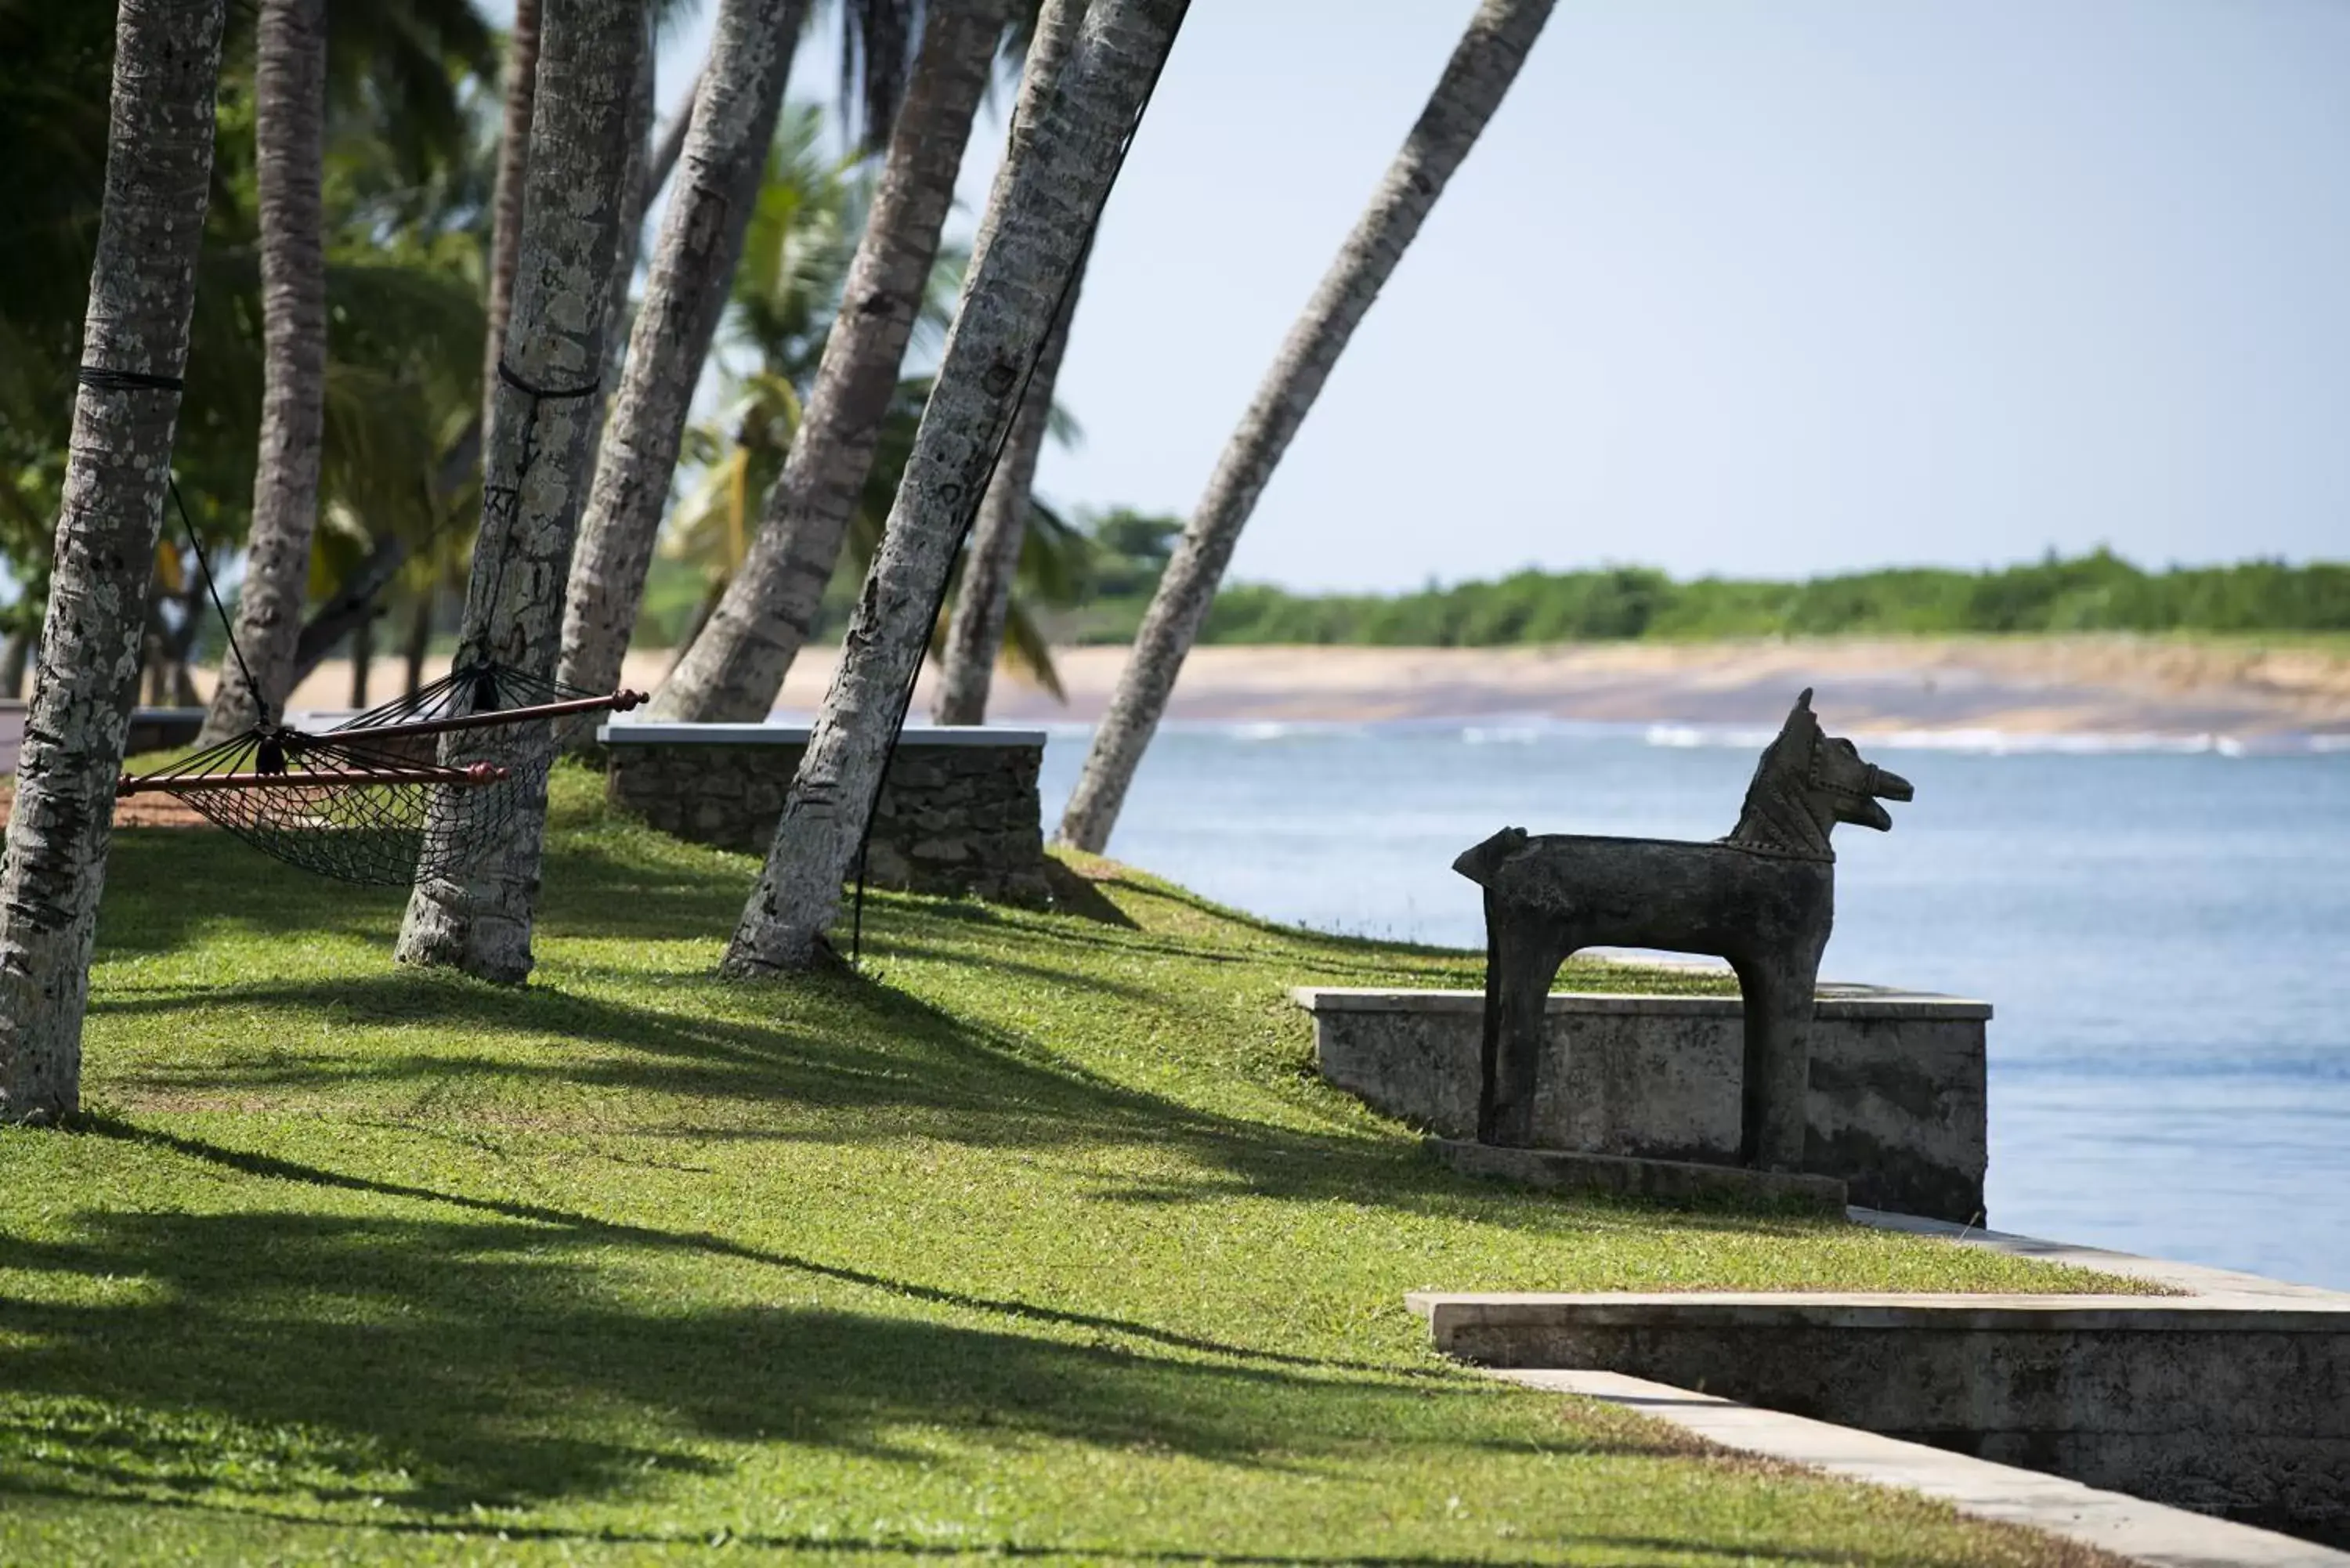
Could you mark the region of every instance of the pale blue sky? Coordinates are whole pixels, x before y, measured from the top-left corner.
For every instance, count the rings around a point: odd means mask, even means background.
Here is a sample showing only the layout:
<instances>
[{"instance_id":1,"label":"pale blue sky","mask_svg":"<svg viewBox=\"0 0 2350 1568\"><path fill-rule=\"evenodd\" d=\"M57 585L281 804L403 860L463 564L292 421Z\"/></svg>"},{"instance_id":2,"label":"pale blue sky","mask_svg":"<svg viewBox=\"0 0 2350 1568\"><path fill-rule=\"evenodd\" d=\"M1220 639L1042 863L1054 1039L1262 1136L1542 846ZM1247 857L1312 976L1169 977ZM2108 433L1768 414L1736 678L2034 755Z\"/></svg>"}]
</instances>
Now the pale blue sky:
<instances>
[{"instance_id":1,"label":"pale blue sky","mask_svg":"<svg viewBox=\"0 0 2350 1568\"><path fill-rule=\"evenodd\" d=\"M2350 556L2350 4L2317 0L1563 0L1518 84L1353 343L1248 527L1233 574L1302 587L1386 588L1539 566L1636 560L1690 574L1790 575L1915 561L1977 565L2107 543L2144 561ZM1474 0L1197 0L1102 228L1060 393L1087 429L1081 450L1047 455L1039 488L1059 504L1188 511L1275 348L1422 103ZM706 16L667 40L663 96L674 104L706 44ZM993 121L976 134L963 187L975 208L1001 142ZM795 90L828 95L835 67L827 40L803 49Z\"/></svg>"}]
</instances>

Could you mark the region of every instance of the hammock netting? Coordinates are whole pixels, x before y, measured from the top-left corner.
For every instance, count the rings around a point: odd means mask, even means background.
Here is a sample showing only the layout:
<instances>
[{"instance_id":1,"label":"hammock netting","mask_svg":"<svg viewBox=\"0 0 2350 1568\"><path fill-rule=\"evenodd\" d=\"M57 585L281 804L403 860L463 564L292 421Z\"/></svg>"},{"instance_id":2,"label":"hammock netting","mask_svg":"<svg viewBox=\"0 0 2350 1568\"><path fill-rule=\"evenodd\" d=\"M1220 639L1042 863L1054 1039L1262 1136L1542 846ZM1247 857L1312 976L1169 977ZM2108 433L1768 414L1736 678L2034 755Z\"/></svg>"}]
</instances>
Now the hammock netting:
<instances>
[{"instance_id":1,"label":"hammock netting","mask_svg":"<svg viewBox=\"0 0 2350 1568\"><path fill-rule=\"evenodd\" d=\"M602 713L633 707L643 698L628 691L596 694L490 662L473 662L403 697L315 732L268 723L147 774L122 779L118 794L167 793L250 846L298 867L352 884L404 886L425 877L461 878L511 839L518 808L542 797L553 756Z\"/></svg>"}]
</instances>

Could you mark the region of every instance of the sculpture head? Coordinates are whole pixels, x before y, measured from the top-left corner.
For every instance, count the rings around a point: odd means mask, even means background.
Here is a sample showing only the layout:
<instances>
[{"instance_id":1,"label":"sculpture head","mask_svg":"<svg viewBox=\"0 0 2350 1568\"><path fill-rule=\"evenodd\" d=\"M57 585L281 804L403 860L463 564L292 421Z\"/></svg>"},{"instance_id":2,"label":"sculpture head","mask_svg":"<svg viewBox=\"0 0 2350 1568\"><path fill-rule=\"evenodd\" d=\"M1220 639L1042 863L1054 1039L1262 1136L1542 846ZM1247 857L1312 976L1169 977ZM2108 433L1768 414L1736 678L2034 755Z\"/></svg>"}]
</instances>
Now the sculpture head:
<instances>
[{"instance_id":1,"label":"sculpture head","mask_svg":"<svg viewBox=\"0 0 2350 1568\"><path fill-rule=\"evenodd\" d=\"M1881 800L1909 801L1915 793L1908 780L1863 760L1851 740L1825 734L1811 709L1812 690L1803 691L1778 736L1763 753L1747 794L1742 816L1729 841L1751 848L1808 858L1834 859L1828 835L1838 822L1885 831L1893 824Z\"/></svg>"}]
</instances>

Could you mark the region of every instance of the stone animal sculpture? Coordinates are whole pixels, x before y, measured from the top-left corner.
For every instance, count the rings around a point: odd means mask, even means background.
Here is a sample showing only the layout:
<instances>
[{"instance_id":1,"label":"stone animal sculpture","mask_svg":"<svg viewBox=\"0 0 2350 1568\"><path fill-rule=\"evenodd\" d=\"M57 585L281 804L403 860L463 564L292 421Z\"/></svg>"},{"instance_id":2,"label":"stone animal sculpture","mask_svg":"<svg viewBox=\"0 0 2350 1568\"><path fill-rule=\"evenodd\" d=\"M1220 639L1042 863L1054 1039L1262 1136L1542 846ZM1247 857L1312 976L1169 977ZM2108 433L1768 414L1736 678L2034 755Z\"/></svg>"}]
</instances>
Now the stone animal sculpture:
<instances>
[{"instance_id":1,"label":"stone animal sculpture","mask_svg":"<svg viewBox=\"0 0 2350 1568\"><path fill-rule=\"evenodd\" d=\"M1530 1141L1549 989L1564 960L1586 946L1629 946L1717 956L1728 960L1740 981L1744 1014L1742 1158L1752 1167L1799 1169L1804 1158L1811 1028L1818 965L1832 928L1835 857L1829 833L1841 821L1885 831L1893 825L1880 800L1910 801L1914 789L1905 779L1863 761L1851 741L1823 734L1804 690L1759 763L1735 829L1714 843L1501 832L1459 857L1453 868L1482 888L1488 944L1478 1137L1482 1143L1524 1147Z\"/></svg>"}]
</instances>

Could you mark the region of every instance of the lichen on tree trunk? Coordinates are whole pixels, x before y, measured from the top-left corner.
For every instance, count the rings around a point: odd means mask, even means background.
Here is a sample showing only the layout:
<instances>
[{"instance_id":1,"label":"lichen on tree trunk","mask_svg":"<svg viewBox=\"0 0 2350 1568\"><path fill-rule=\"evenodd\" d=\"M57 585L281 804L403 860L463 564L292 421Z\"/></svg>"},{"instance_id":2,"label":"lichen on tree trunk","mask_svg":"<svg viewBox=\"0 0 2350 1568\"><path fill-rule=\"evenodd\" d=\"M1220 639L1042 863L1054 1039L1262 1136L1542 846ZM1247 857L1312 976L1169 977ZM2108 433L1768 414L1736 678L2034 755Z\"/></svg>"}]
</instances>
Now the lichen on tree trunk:
<instances>
[{"instance_id":1,"label":"lichen on tree trunk","mask_svg":"<svg viewBox=\"0 0 2350 1568\"><path fill-rule=\"evenodd\" d=\"M879 556L865 581L836 675L826 696L764 866L722 964L723 973L739 978L776 974L817 963L874 805L908 687L926 649L946 577L1038 352L1097 223L1127 136L1172 42L1185 0L1093 0L1048 113L1017 132L1020 164L988 243L974 259Z\"/></svg>"},{"instance_id":2,"label":"lichen on tree trunk","mask_svg":"<svg viewBox=\"0 0 2350 1568\"><path fill-rule=\"evenodd\" d=\"M765 163L806 0L725 0L716 19L712 49L690 117L678 187L666 211L619 391L600 446L569 582L565 614L561 678L569 684L598 691L617 687L666 504L693 393L722 313Z\"/></svg>"},{"instance_id":3,"label":"lichen on tree trunk","mask_svg":"<svg viewBox=\"0 0 2350 1568\"><path fill-rule=\"evenodd\" d=\"M54 1122L78 1110L81 1028L115 792L137 683L150 577L165 498L193 298L195 264L207 203L224 0L120 0L104 193L81 354L91 370L163 379L163 386L83 386L77 395L39 659L0 867L0 1122Z\"/></svg>"},{"instance_id":4,"label":"lichen on tree trunk","mask_svg":"<svg viewBox=\"0 0 2350 1568\"><path fill-rule=\"evenodd\" d=\"M277 719L289 691L308 579L311 544L318 506L327 366L327 307L321 186L327 72L325 0L263 0L256 34L255 128L265 361L260 440L246 562L232 637L199 742L206 745L244 732L265 714Z\"/></svg>"},{"instance_id":5,"label":"lichen on tree trunk","mask_svg":"<svg viewBox=\"0 0 2350 1568\"><path fill-rule=\"evenodd\" d=\"M764 503L761 524L743 561L701 631L654 697L650 716L690 722L764 719L811 629L870 466L933 264L970 130L986 86L1007 6L1005 0L968 0L963 5L932 7L867 222L785 467Z\"/></svg>"},{"instance_id":6,"label":"lichen on tree trunk","mask_svg":"<svg viewBox=\"0 0 2350 1568\"><path fill-rule=\"evenodd\" d=\"M542 32L526 200L504 371L495 371L482 519L459 638L459 662L490 661L541 681L555 675L562 606L595 421L610 272L624 210L637 64L647 41L641 0L579 0L550 8ZM427 877L413 888L397 951L401 962L456 966L483 978L518 984L532 968L531 927L539 880L546 802L544 762L550 740L542 723L496 734L518 777L512 834L462 881ZM442 753L450 762L471 761L482 737L447 736Z\"/></svg>"},{"instance_id":7,"label":"lichen on tree trunk","mask_svg":"<svg viewBox=\"0 0 2350 1568\"><path fill-rule=\"evenodd\" d=\"M1227 447L1159 584L1064 815L1058 836L1078 849L1103 851L1128 790L1253 506L1346 346L1446 185L1503 98L1553 8L1553 0L1482 0L1432 96L1299 320L1295 324Z\"/></svg>"}]
</instances>

